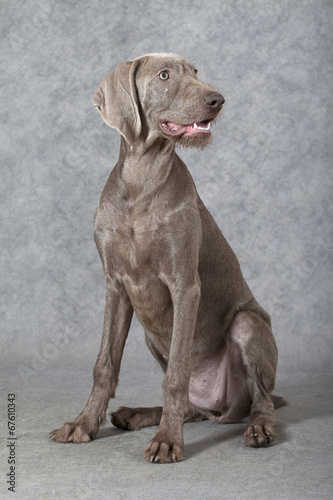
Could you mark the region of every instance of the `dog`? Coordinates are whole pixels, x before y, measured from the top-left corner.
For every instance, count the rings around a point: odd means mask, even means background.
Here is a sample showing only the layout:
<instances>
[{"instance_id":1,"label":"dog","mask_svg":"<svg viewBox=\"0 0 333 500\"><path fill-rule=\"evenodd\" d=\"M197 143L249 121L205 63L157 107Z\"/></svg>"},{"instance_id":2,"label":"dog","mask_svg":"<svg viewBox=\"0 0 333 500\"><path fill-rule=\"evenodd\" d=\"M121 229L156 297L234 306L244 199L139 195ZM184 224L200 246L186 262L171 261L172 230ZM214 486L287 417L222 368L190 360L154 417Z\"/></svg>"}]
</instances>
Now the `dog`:
<instances>
[{"instance_id":1,"label":"dog","mask_svg":"<svg viewBox=\"0 0 333 500\"><path fill-rule=\"evenodd\" d=\"M157 431L144 452L144 458L150 462L166 463L184 460L183 423L208 419L217 422L236 422L250 416L244 435L246 446L260 447L271 443L276 436L274 429L274 405L283 404L282 399L271 395L275 382L278 353L268 313L258 304L243 277L237 258L199 196L190 173L175 151L176 145L204 148L211 140L211 126L219 115L225 101L223 96L210 85L198 80L196 67L183 58L173 53L151 53L122 63L101 82L94 96L94 104L105 122L121 134L119 159L104 188L94 220L95 239L104 270L106 285L106 301L103 332L100 351L93 371L94 383L87 405L76 419L51 432L49 437L58 442L88 442L95 438L100 426L105 420L109 401L115 394L124 346L134 311L144 329L146 344L165 374L162 386L164 401L163 407L147 408L120 408L111 414L111 421L118 428L131 430L158 424Z\"/></svg>"}]
</instances>

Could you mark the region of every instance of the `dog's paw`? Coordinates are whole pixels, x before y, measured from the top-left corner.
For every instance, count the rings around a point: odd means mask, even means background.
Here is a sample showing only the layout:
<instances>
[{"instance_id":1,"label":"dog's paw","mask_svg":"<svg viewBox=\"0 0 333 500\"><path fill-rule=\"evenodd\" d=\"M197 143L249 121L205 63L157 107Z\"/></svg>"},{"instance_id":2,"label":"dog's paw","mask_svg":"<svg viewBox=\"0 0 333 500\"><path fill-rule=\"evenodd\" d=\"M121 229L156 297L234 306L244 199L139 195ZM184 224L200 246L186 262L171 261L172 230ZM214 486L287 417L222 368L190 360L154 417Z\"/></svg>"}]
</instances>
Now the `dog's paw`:
<instances>
[{"instance_id":1,"label":"dog's paw","mask_svg":"<svg viewBox=\"0 0 333 500\"><path fill-rule=\"evenodd\" d=\"M145 427L158 424L160 420L162 412L162 407L148 408L135 408L121 407L116 411L111 413L111 422L114 426L124 430L137 430L143 427Z\"/></svg>"},{"instance_id":2,"label":"dog's paw","mask_svg":"<svg viewBox=\"0 0 333 500\"><path fill-rule=\"evenodd\" d=\"M136 409L124 407L120 407L117 411L110 413L111 418L111 422L114 426L123 430L137 430L141 427L142 416L137 413Z\"/></svg>"},{"instance_id":3,"label":"dog's paw","mask_svg":"<svg viewBox=\"0 0 333 500\"><path fill-rule=\"evenodd\" d=\"M148 462L155 463L165 463L178 462L184 460L183 451L183 446L175 443L169 444L166 442L160 442L155 438L149 442L143 456Z\"/></svg>"},{"instance_id":4,"label":"dog's paw","mask_svg":"<svg viewBox=\"0 0 333 500\"><path fill-rule=\"evenodd\" d=\"M260 424L250 423L247 427L244 433L244 437L246 446L252 447L256 447L256 448L268 445L268 444L272 443L276 436L272 426L268 424Z\"/></svg>"},{"instance_id":5,"label":"dog's paw","mask_svg":"<svg viewBox=\"0 0 333 500\"><path fill-rule=\"evenodd\" d=\"M65 443L69 442L78 443L85 443L89 442L94 439L98 431L94 429L93 430L89 429L88 425L86 424L73 421L65 423L60 427L50 432L49 438L60 443Z\"/></svg>"}]
</instances>

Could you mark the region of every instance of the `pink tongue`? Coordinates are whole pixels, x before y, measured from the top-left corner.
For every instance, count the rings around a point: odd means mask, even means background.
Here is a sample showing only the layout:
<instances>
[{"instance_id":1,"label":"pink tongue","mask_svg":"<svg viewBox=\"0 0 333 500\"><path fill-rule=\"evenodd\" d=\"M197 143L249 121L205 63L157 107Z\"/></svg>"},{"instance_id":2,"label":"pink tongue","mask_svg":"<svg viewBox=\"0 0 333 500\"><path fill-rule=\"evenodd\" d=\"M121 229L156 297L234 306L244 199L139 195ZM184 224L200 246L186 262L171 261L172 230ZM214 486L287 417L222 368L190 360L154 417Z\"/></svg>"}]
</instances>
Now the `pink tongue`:
<instances>
[{"instance_id":1,"label":"pink tongue","mask_svg":"<svg viewBox=\"0 0 333 500\"><path fill-rule=\"evenodd\" d=\"M185 134L185 136L193 136L203 132L206 129L199 127L194 127L194 125L181 125L171 122L167 122L167 125L170 130L178 135L183 134Z\"/></svg>"},{"instance_id":2,"label":"pink tongue","mask_svg":"<svg viewBox=\"0 0 333 500\"><path fill-rule=\"evenodd\" d=\"M190 125L186 127L187 131L185 135L188 136L197 135L195 134L200 133L200 130L191 125Z\"/></svg>"},{"instance_id":3,"label":"pink tongue","mask_svg":"<svg viewBox=\"0 0 333 500\"><path fill-rule=\"evenodd\" d=\"M183 131L185 132L186 131L188 127L187 126L183 126L172 122L167 122L167 124L169 128L172 131L178 132Z\"/></svg>"}]
</instances>

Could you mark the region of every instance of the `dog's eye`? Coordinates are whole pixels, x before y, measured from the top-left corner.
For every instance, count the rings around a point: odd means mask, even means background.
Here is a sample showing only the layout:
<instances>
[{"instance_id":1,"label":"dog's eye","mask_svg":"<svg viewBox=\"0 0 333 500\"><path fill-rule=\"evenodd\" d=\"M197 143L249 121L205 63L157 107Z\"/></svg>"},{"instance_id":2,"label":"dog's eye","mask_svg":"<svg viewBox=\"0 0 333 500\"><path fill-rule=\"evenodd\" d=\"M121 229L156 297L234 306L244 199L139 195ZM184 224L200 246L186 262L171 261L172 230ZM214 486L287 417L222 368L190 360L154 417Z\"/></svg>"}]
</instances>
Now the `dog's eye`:
<instances>
[{"instance_id":1,"label":"dog's eye","mask_svg":"<svg viewBox=\"0 0 333 500\"><path fill-rule=\"evenodd\" d=\"M161 71L158 76L159 78L159 79L163 80L167 80L169 77L169 73L166 71Z\"/></svg>"}]
</instances>

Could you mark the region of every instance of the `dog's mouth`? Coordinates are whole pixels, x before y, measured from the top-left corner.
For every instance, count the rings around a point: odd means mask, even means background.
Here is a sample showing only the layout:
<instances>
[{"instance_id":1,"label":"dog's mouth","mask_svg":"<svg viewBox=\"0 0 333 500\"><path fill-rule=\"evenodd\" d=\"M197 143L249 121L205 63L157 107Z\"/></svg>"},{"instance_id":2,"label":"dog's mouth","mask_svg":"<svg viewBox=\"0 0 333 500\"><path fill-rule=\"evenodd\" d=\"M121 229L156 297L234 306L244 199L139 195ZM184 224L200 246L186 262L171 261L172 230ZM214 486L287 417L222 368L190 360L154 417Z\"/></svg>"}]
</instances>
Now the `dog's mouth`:
<instances>
[{"instance_id":1,"label":"dog's mouth","mask_svg":"<svg viewBox=\"0 0 333 500\"><path fill-rule=\"evenodd\" d=\"M160 126L163 131L169 135L174 136L179 136L181 135L185 137L192 137L203 134L211 134L210 127L211 123L213 119L206 119L206 120L186 125L182 125L167 121L160 122Z\"/></svg>"}]
</instances>

